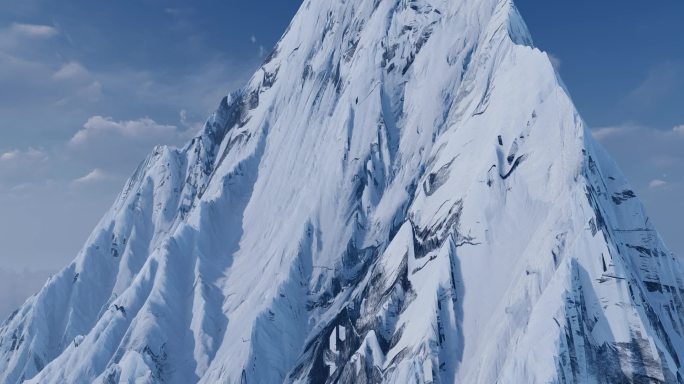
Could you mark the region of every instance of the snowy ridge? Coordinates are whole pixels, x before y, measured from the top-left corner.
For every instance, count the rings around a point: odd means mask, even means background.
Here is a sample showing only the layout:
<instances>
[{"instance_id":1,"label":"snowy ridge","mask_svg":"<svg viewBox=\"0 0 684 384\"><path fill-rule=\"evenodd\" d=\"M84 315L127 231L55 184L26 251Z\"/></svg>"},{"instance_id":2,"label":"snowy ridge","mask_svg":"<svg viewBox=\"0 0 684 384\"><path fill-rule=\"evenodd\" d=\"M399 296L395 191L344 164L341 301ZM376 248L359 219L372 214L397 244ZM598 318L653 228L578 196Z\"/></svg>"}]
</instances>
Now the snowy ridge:
<instances>
[{"instance_id":1,"label":"snowy ridge","mask_svg":"<svg viewBox=\"0 0 684 384\"><path fill-rule=\"evenodd\" d=\"M620 171L592 139L545 54L534 48L526 26L511 1L485 0L306 1L274 51L245 87L225 98L200 135L182 149L158 148L138 169L77 258L0 327L0 382L73 383L88 382L193 383L351 383L368 382L467 383L682 382L680 357L684 352L682 263L667 250Z\"/></svg>"}]
</instances>

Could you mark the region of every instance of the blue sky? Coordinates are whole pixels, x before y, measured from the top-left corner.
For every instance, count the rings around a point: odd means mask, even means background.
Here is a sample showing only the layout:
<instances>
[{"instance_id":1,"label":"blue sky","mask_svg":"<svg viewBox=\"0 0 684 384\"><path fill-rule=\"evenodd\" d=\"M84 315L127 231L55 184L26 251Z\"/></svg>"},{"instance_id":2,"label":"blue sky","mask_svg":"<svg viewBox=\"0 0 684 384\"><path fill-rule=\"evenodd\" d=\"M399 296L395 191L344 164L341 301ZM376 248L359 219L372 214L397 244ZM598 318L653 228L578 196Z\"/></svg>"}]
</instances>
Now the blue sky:
<instances>
[{"instance_id":1,"label":"blue sky","mask_svg":"<svg viewBox=\"0 0 684 384\"><path fill-rule=\"evenodd\" d=\"M116 1L66 0L4 0L0 20L0 222L0 298L0 314L40 286L44 278L73 259L92 228L106 210L135 166L157 144L183 144L228 91L238 88L248 78L285 29L300 0L198 1L124 0ZM684 188L684 45L684 4L681 0L635 1L577 1L521 0L517 1L538 46L551 54L582 115L627 174L666 240L677 254L684 255L684 240L681 235Z\"/></svg>"}]
</instances>

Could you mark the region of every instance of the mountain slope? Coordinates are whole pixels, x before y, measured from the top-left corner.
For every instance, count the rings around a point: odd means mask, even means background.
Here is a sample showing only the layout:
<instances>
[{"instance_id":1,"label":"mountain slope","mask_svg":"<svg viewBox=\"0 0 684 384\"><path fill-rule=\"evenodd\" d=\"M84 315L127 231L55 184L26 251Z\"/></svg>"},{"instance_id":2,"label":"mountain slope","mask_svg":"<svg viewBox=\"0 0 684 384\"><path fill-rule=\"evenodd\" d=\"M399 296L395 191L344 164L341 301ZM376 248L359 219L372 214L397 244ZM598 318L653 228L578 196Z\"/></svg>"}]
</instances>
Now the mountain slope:
<instances>
[{"instance_id":1,"label":"mountain slope","mask_svg":"<svg viewBox=\"0 0 684 384\"><path fill-rule=\"evenodd\" d=\"M414 0L306 1L272 54L244 88L225 98L200 135L182 149L158 147L135 173L74 262L53 278L0 328L0 381L8 383L137 382L143 383L414 382L423 383L682 382L679 357L684 353L681 262L666 249L619 170L590 136L545 53L536 50L520 16L510 0Z\"/></svg>"}]
</instances>

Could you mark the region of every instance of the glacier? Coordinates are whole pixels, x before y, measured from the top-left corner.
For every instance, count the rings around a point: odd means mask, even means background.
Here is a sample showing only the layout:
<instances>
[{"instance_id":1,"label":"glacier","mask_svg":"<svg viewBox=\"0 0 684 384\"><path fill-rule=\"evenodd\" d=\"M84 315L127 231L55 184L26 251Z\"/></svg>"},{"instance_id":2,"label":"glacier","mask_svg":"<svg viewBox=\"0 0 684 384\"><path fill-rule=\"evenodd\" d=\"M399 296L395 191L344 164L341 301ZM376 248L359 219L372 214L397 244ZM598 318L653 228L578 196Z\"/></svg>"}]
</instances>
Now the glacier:
<instances>
[{"instance_id":1,"label":"glacier","mask_svg":"<svg viewBox=\"0 0 684 384\"><path fill-rule=\"evenodd\" d=\"M183 148L157 147L140 165L72 263L55 276L0 326L0 383L684 383L680 357L684 355L684 289L681 260L668 250L618 167L592 137L546 53L536 48L521 16L510 0L307 0L271 54L243 88L226 96L199 134Z\"/></svg>"}]
</instances>

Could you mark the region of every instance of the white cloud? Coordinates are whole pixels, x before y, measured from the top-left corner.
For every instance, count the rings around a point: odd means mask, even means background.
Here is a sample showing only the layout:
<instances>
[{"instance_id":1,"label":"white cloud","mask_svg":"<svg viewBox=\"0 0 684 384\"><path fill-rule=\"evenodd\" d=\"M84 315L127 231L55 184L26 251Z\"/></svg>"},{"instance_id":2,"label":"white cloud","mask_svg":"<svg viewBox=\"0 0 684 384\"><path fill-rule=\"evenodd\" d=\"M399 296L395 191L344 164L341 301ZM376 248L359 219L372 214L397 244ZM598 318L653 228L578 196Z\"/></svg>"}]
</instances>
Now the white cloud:
<instances>
[{"instance_id":1,"label":"white cloud","mask_svg":"<svg viewBox=\"0 0 684 384\"><path fill-rule=\"evenodd\" d=\"M109 180L113 178L110 175L104 171L100 169L96 168L87 174L74 180L73 183L76 184L87 184L99 182Z\"/></svg>"},{"instance_id":2,"label":"white cloud","mask_svg":"<svg viewBox=\"0 0 684 384\"><path fill-rule=\"evenodd\" d=\"M673 128L673 132L676 134L684 136L684 125L678 125L680 126L676 126Z\"/></svg>"},{"instance_id":3,"label":"white cloud","mask_svg":"<svg viewBox=\"0 0 684 384\"><path fill-rule=\"evenodd\" d=\"M11 150L13 151L6 152L1 155L0 156L0 161L9 161L13 160L19 155L19 151L17 150Z\"/></svg>"},{"instance_id":4,"label":"white cloud","mask_svg":"<svg viewBox=\"0 0 684 384\"><path fill-rule=\"evenodd\" d=\"M59 70L55 72L52 76L52 80L67 80L82 79L88 77L89 74L87 69L81 64L77 62L73 61L62 65Z\"/></svg>"},{"instance_id":5,"label":"white cloud","mask_svg":"<svg viewBox=\"0 0 684 384\"><path fill-rule=\"evenodd\" d=\"M174 77L171 82L156 72L128 69L121 70L116 72L91 72L107 92L106 99L114 99L127 107L122 112L135 108L139 110L156 110L162 105L164 109L187 110L190 115L205 117L214 112L227 91L240 88L249 80L258 64L259 60L239 62L233 62L229 59L222 58L211 60L184 74Z\"/></svg>"},{"instance_id":6,"label":"white cloud","mask_svg":"<svg viewBox=\"0 0 684 384\"><path fill-rule=\"evenodd\" d=\"M593 137L597 140L601 141L605 139L620 133L622 128L618 127L600 127L602 128L597 128L592 130L591 133Z\"/></svg>"},{"instance_id":7,"label":"white cloud","mask_svg":"<svg viewBox=\"0 0 684 384\"><path fill-rule=\"evenodd\" d=\"M43 149L29 148L25 150L15 149L0 153L0 189L16 187L17 185L25 183L26 181L36 177L43 177L45 171L49 166L48 155Z\"/></svg>"},{"instance_id":8,"label":"white cloud","mask_svg":"<svg viewBox=\"0 0 684 384\"><path fill-rule=\"evenodd\" d=\"M48 159L47 154L43 150L30 147L24 151L17 149L11 150L0 154L0 162L4 163L15 162L38 161L44 161Z\"/></svg>"},{"instance_id":9,"label":"white cloud","mask_svg":"<svg viewBox=\"0 0 684 384\"><path fill-rule=\"evenodd\" d=\"M189 138L197 134L202 129L204 124L200 121L191 121L189 117L189 113L183 108L179 113L180 121L183 126L187 128L187 132L186 136Z\"/></svg>"},{"instance_id":10,"label":"white cloud","mask_svg":"<svg viewBox=\"0 0 684 384\"><path fill-rule=\"evenodd\" d=\"M91 169L100 169L112 175L130 174L141 161L158 145L179 146L185 144L190 137L190 135L196 133L190 129L174 125L161 124L147 117L141 119L117 121L108 117L94 116L89 118L80 130L75 133L67 143L67 149L63 155L72 161L71 166L77 166L81 167L85 164Z\"/></svg>"},{"instance_id":11,"label":"white cloud","mask_svg":"<svg viewBox=\"0 0 684 384\"><path fill-rule=\"evenodd\" d=\"M83 125L83 129L80 130L70 139L69 144L73 146L82 146L87 144L93 140L104 138L111 136L117 137L132 141L142 141L157 140L160 142L165 142L169 139L179 135L179 131L176 126L160 124L149 118L144 118L136 120L122 121L114 121L111 117L93 116Z\"/></svg>"},{"instance_id":12,"label":"white cloud","mask_svg":"<svg viewBox=\"0 0 684 384\"><path fill-rule=\"evenodd\" d=\"M93 81L88 85L79 89L77 92L77 95L82 98L92 101L98 101L102 95L102 87L101 83L97 81Z\"/></svg>"},{"instance_id":13,"label":"white cloud","mask_svg":"<svg viewBox=\"0 0 684 384\"><path fill-rule=\"evenodd\" d=\"M592 136L599 141L603 141L616 136L626 134L632 132L639 129L639 127L634 125L622 125L620 126L613 126L596 128L591 131Z\"/></svg>"},{"instance_id":14,"label":"white cloud","mask_svg":"<svg viewBox=\"0 0 684 384\"><path fill-rule=\"evenodd\" d=\"M190 126L192 123L189 121L188 116L188 112L184 109L182 109L179 113L180 120L183 125L186 126Z\"/></svg>"},{"instance_id":15,"label":"white cloud","mask_svg":"<svg viewBox=\"0 0 684 384\"><path fill-rule=\"evenodd\" d=\"M649 188L655 189L658 188L662 187L668 184L667 182L661 179L653 179L649 184Z\"/></svg>"},{"instance_id":16,"label":"white cloud","mask_svg":"<svg viewBox=\"0 0 684 384\"><path fill-rule=\"evenodd\" d=\"M684 125L679 125L674 127L670 130L657 129L629 123L621 125L602 127L592 129L591 133L594 138L599 141L605 141L609 139L614 139L618 137L624 137L628 136L639 137L646 141L655 140L659 140L664 142L668 141L677 140L684 138Z\"/></svg>"},{"instance_id":17,"label":"white cloud","mask_svg":"<svg viewBox=\"0 0 684 384\"><path fill-rule=\"evenodd\" d=\"M15 34L31 38L36 38L43 39L50 38L56 36L59 32L55 27L44 25L31 24L13 23L10 28L10 31Z\"/></svg>"}]
</instances>

